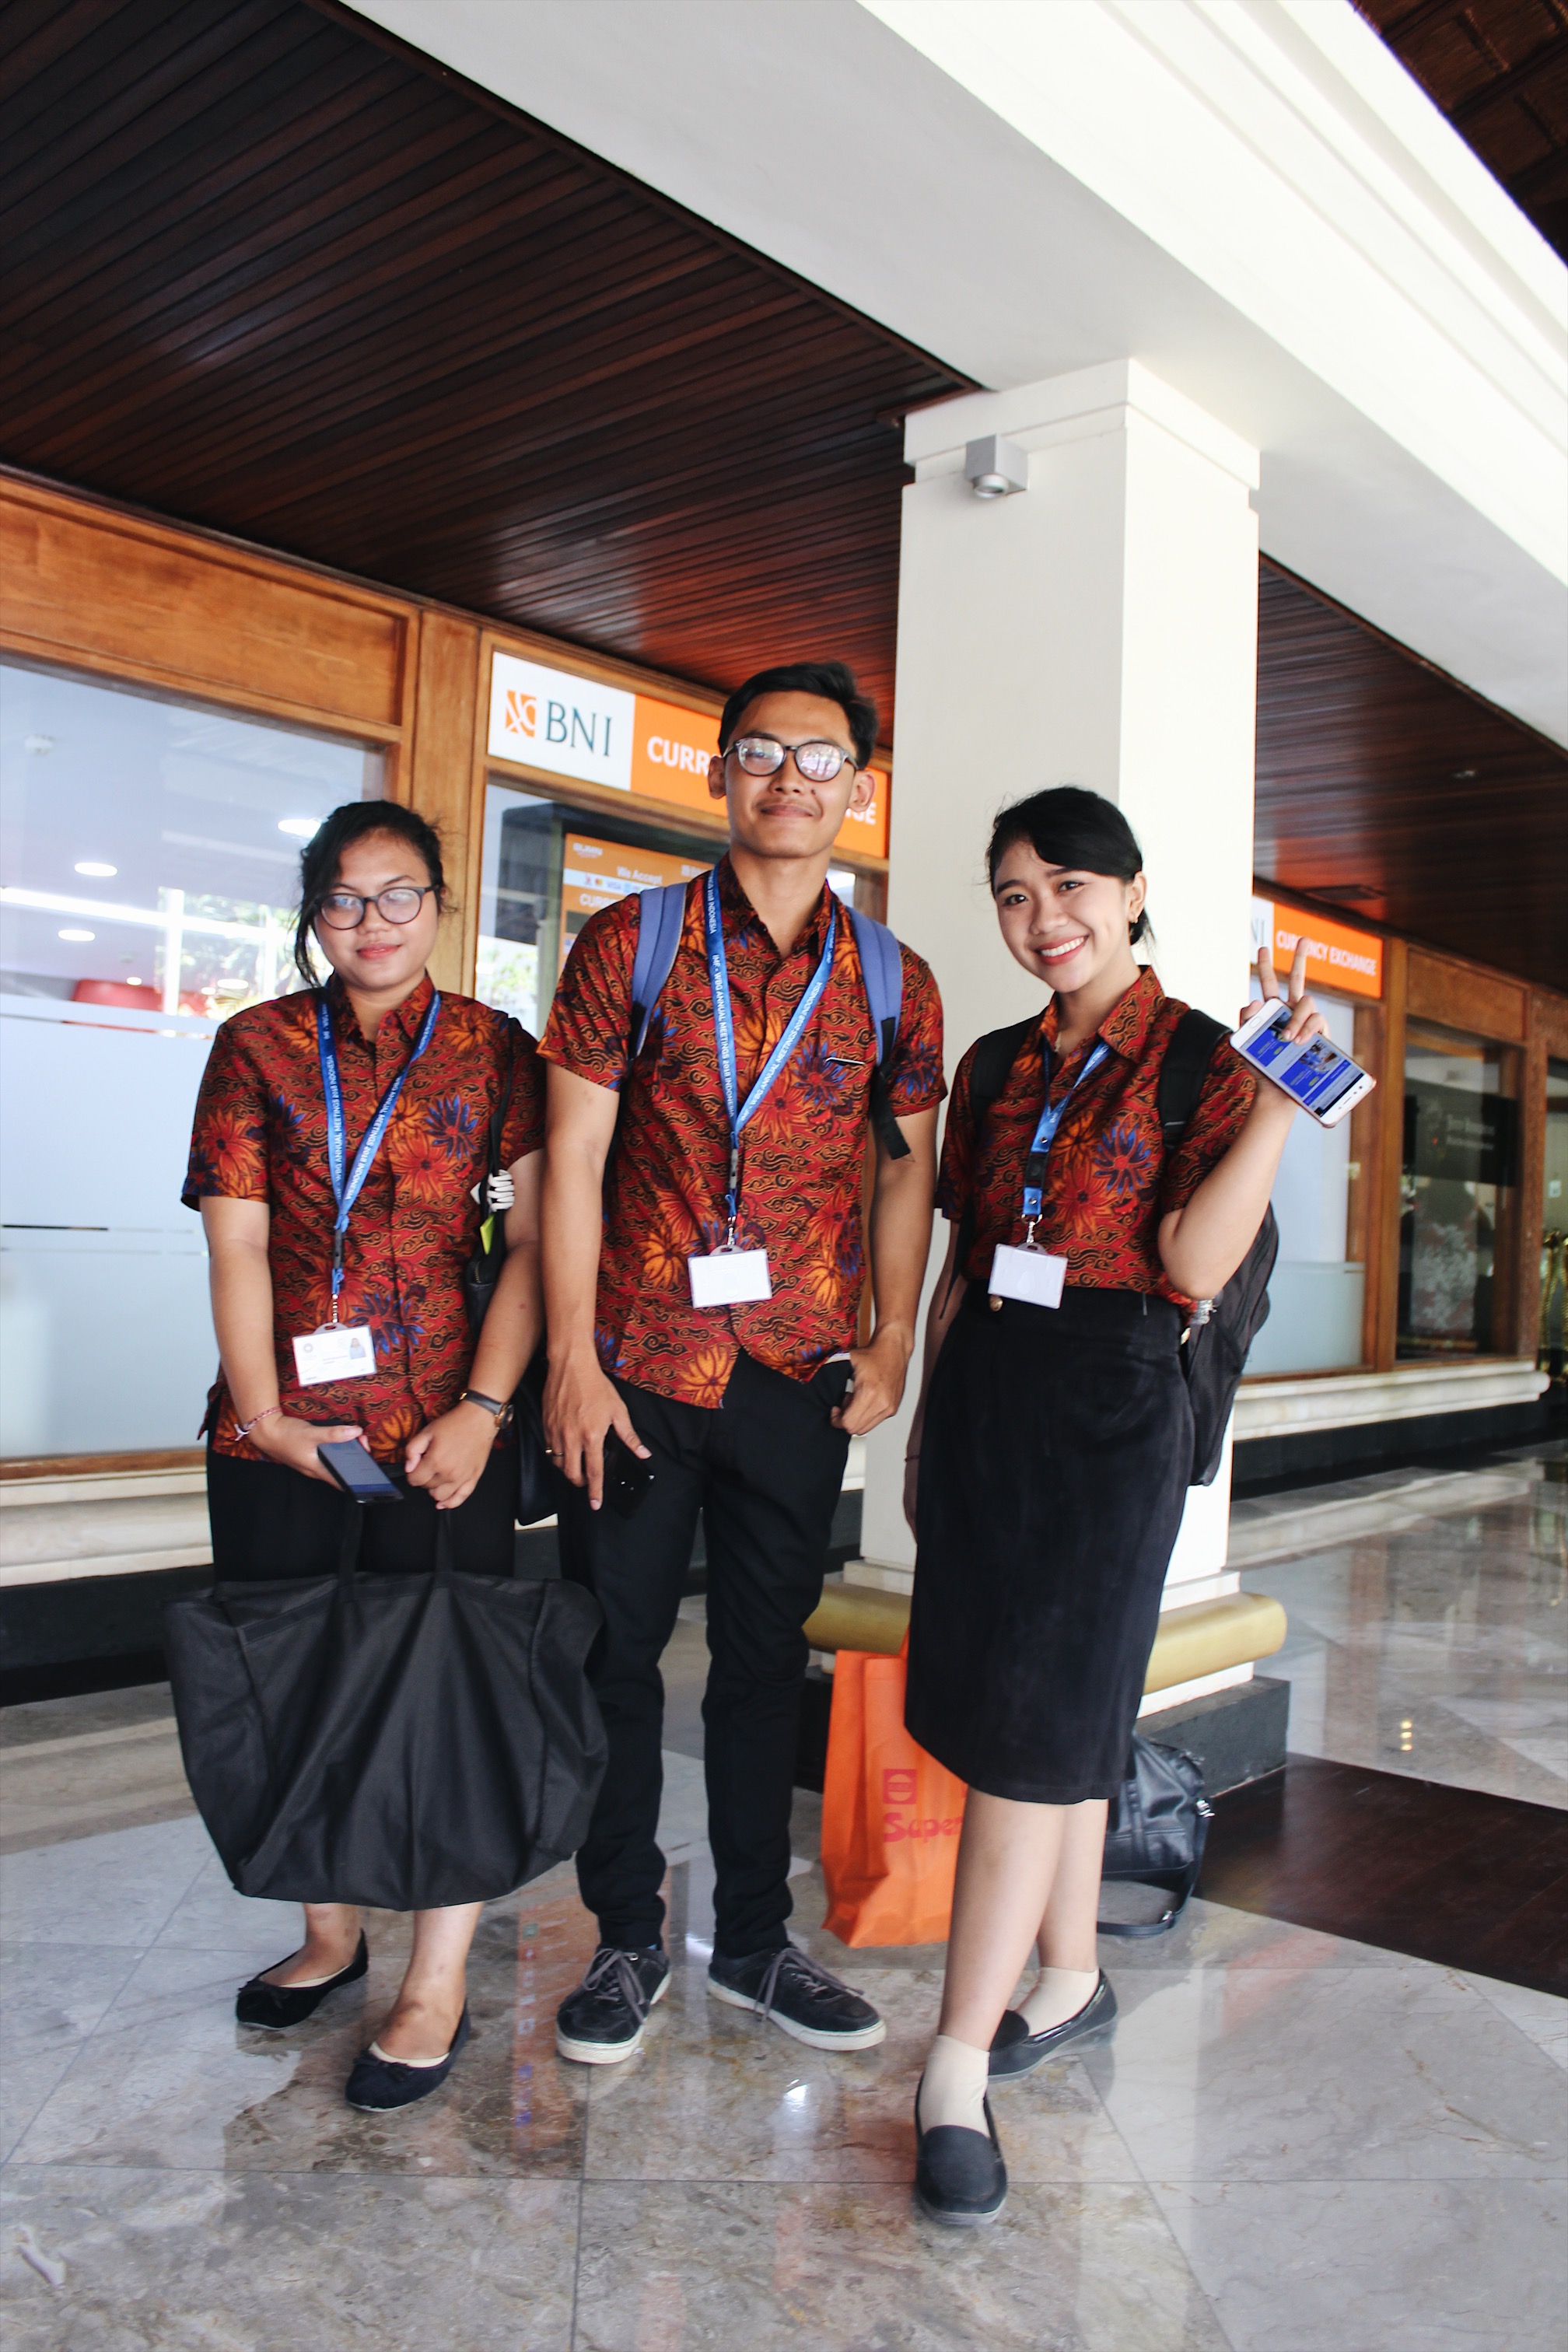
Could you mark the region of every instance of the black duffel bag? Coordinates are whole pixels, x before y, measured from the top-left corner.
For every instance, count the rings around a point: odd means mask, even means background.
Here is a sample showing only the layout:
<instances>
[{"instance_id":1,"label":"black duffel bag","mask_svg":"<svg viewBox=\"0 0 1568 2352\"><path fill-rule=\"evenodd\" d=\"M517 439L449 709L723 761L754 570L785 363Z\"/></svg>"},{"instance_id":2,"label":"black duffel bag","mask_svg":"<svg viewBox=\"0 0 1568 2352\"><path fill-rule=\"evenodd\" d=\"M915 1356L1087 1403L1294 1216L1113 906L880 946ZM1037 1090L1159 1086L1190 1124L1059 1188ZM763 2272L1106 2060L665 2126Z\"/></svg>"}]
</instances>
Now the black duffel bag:
<instances>
[{"instance_id":1,"label":"black duffel bag","mask_svg":"<svg viewBox=\"0 0 1568 2352\"><path fill-rule=\"evenodd\" d=\"M596 1601L578 1585L457 1570L447 1514L437 1514L435 1570L423 1575L357 1576L362 1507L345 1499L346 1524L338 1575L294 1583L216 1583L209 1595L176 1601L164 1609L165 1643L184 1766L197 1807L237 1891L249 1896L363 1905L405 1912L503 1896L574 1853L585 1833L607 1755L604 1728L583 1668L601 1621Z\"/></svg>"},{"instance_id":2,"label":"black duffel bag","mask_svg":"<svg viewBox=\"0 0 1568 2352\"><path fill-rule=\"evenodd\" d=\"M1205 1799L1203 1769L1190 1754L1152 1742L1134 1732L1129 1774L1109 1809L1102 1880L1142 1882L1165 1891L1172 1899L1159 1917L1141 1922L1098 1921L1100 1934L1123 1937L1147 1937L1168 1931L1178 1920L1198 1880L1212 1809Z\"/></svg>"}]
</instances>

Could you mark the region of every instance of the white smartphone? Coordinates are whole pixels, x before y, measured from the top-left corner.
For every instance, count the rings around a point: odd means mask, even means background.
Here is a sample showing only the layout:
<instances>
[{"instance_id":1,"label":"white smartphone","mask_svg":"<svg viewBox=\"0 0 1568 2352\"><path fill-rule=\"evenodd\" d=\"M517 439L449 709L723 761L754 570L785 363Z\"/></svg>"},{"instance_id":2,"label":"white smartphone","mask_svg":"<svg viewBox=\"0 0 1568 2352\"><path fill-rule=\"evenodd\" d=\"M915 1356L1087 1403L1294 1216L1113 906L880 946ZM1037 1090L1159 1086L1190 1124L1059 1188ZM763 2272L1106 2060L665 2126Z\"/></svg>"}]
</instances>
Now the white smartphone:
<instances>
[{"instance_id":1,"label":"white smartphone","mask_svg":"<svg viewBox=\"0 0 1568 2352\"><path fill-rule=\"evenodd\" d=\"M1246 1061L1284 1091L1324 1129L1335 1126L1373 1089L1376 1080L1321 1034L1303 1041L1285 1041L1278 1034L1293 1009L1284 999L1266 999L1231 1038L1232 1045Z\"/></svg>"}]
</instances>

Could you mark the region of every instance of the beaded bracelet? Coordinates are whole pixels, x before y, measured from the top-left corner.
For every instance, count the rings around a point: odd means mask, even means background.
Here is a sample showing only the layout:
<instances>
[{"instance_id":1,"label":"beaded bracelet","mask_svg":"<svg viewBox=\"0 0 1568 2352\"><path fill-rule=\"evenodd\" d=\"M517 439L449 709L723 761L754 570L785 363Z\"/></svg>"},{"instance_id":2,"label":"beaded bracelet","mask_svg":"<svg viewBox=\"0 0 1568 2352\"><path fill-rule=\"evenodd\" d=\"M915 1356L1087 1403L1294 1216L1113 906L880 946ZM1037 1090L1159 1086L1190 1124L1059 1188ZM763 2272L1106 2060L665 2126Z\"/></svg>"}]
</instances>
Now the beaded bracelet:
<instances>
[{"instance_id":1,"label":"beaded bracelet","mask_svg":"<svg viewBox=\"0 0 1568 2352\"><path fill-rule=\"evenodd\" d=\"M248 1424L236 1423L237 1435L243 1440L248 1439L252 1432L261 1421L272 1414L280 1413L283 1409L279 1402L262 1409Z\"/></svg>"}]
</instances>

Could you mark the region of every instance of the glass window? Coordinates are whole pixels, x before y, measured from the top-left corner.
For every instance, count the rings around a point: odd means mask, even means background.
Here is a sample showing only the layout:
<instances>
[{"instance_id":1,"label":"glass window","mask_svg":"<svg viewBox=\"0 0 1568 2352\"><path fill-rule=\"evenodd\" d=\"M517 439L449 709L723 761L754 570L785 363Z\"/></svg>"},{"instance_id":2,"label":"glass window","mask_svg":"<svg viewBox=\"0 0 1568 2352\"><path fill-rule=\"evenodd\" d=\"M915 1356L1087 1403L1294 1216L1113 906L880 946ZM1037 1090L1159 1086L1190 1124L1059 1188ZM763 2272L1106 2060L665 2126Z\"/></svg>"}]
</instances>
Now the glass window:
<instances>
[{"instance_id":1,"label":"glass window","mask_svg":"<svg viewBox=\"0 0 1568 2352\"><path fill-rule=\"evenodd\" d=\"M706 870L721 852L712 838L579 809L494 782L487 790L475 993L483 1001L515 1014L531 1034L539 1034L571 946L592 913L627 893L690 878ZM835 868L827 878L841 899L872 910L873 884L847 868Z\"/></svg>"},{"instance_id":2,"label":"glass window","mask_svg":"<svg viewBox=\"0 0 1568 2352\"><path fill-rule=\"evenodd\" d=\"M195 1096L215 1023L234 1010L296 986L290 946L300 846L332 806L379 791L380 754L256 720L9 663L0 665L0 1454L93 1453L194 1445L215 1361L200 1222L178 1202Z\"/></svg>"},{"instance_id":3,"label":"glass window","mask_svg":"<svg viewBox=\"0 0 1568 2352\"><path fill-rule=\"evenodd\" d=\"M1542 1252L1542 1298L1538 1364L1557 1382L1564 1380L1565 1346L1568 1342L1568 1062L1549 1060L1547 1075Z\"/></svg>"},{"instance_id":4,"label":"glass window","mask_svg":"<svg viewBox=\"0 0 1568 2352\"><path fill-rule=\"evenodd\" d=\"M1511 1056L1503 1048L1413 1021L1406 1037L1397 1344L1399 1358L1465 1357L1497 1352L1506 1344L1504 1288L1496 1276L1506 1260L1507 1223L1512 1213L1518 1140L1518 1107L1510 1091Z\"/></svg>"},{"instance_id":5,"label":"glass window","mask_svg":"<svg viewBox=\"0 0 1568 2352\"><path fill-rule=\"evenodd\" d=\"M1353 1112L1336 1127L1325 1129L1305 1116L1297 1116L1289 1132L1271 1201L1280 1234L1279 1254L1269 1286L1270 1315L1247 1355L1247 1375L1299 1373L1354 1368L1363 1362L1365 1270L1360 1209L1360 1112ZM1368 1022L1353 1003L1315 987L1312 992L1335 1045L1370 1067Z\"/></svg>"}]
</instances>

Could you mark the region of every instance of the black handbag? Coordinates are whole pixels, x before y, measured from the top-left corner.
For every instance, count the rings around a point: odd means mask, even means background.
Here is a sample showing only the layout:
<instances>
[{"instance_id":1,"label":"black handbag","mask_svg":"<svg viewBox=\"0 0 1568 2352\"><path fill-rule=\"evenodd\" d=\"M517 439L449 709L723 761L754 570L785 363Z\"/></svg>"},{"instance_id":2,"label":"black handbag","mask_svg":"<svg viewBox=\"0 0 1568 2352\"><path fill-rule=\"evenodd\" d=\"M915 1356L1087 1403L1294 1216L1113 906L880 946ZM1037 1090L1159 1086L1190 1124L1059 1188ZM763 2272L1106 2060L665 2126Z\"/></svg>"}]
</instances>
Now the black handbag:
<instances>
[{"instance_id":1,"label":"black handbag","mask_svg":"<svg viewBox=\"0 0 1568 2352\"><path fill-rule=\"evenodd\" d=\"M1133 1733L1129 1774L1109 1809L1102 1880L1144 1882L1164 1890L1173 1899L1159 1918L1140 1923L1099 1920L1100 1934L1125 1938L1146 1937L1166 1932L1177 1922L1199 1877L1212 1808L1205 1798L1203 1769L1191 1755L1151 1741Z\"/></svg>"},{"instance_id":2,"label":"black handbag","mask_svg":"<svg viewBox=\"0 0 1568 2352\"><path fill-rule=\"evenodd\" d=\"M583 1668L602 1619L593 1597L574 1583L475 1574L455 1569L447 1515L437 1515L435 1570L423 1575L357 1576L362 1507L344 1499L348 1517L337 1575L293 1583L216 1584L209 1594L174 1601L164 1609L165 1642L184 1761L197 1808L237 1890L247 1895L311 1902L339 1901L403 1911L490 1899L511 1892L572 1854L584 1837L607 1754L604 1728Z\"/></svg>"},{"instance_id":3,"label":"black handbag","mask_svg":"<svg viewBox=\"0 0 1568 2352\"><path fill-rule=\"evenodd\" d=\"M555 1514L559 1503L558 1478L547 1457L542 1420L542 1395L547 1366L544 1346L541 1343L512 1399L517 1480L513 1516L521 1525L530 1525ZM496 1288L506 1251L500 1213L491 1213L489 1184L500 1173L501 1140L510 1100L515 1057L515 1034L522 1034L515 1017L508 1019L508 1073L506 1085L489 1120L486 1177L480 1197L481 1232L464 1270L464 1296L470 1332L477 1341ZM484 1244L484 1219L490 1219L489 1244Z\"/></svg>"}]
</instances>

